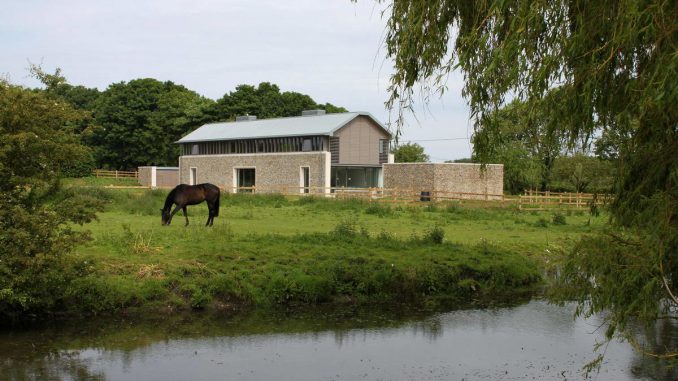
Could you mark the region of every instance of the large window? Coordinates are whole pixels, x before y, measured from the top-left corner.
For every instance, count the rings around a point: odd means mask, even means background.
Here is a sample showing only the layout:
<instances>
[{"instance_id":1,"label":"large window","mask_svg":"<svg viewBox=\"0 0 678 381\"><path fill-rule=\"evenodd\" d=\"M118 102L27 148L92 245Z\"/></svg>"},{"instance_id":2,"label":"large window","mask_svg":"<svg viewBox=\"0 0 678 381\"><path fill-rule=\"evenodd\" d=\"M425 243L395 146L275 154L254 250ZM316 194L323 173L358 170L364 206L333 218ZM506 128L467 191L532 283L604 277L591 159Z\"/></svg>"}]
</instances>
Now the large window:
<instances>
[{"instance_id":1,"label":"large window","mask_svg":"<svg viewBox=\"0 0 678 381\"><path fill-rule=\"evenodd\" d=\"M331 171L331 186L334 187L359 188L364 188L379 187L379 179L382 169L379 167L363 167L341 166L332 166Z\"/></svg>"},{"instance_id":2,"label":"large window","mask_svg":"<svg viewBox=\"0 0 678 381\"><path fill-rule=\"evenodd\" d=\"M329 150L328 136L303 136L301 137L288 137L236 140L190 143L182 144L182 155L197 155L230 154L269 153L300 152L316 152Z\"/></svg>"}]
</instances>

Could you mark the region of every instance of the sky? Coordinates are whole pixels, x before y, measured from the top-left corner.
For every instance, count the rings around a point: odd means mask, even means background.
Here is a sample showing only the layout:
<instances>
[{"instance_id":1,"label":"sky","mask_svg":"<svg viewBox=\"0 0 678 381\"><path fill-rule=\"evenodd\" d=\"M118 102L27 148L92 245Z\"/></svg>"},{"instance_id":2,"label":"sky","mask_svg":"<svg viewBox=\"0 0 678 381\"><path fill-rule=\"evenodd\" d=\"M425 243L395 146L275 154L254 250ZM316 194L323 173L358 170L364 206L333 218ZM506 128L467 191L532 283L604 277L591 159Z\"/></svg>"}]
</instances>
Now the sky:
<instances>
[{"instance_id":1,"label":"sky","mask_svg":"<svg viewBox=\"0 0 678 381\"><path fill-rule=\"evenodd\" d=\"M36 0L4 0L0 17L0 74L16 84L37 88L40 84L28 75L29 63L40 64L49 73L60 67L70 84L104 89L112 83L146 77L172 81L215 100L242 84L275 83L284 91L294 91L310 95L318 103L329 102L352 111L367 111L384 123L389 123L391 113L385 107L392 64L385 56L384 41L386 16L382 16L383 5L371 0L299 0L293 1L277 0L66 0L58 1ZM434 162L470 157L472 147L468 139L472 131L467 104L461 95L463 80L458 72L449 78L444 98L433 98L427 106L415 109L416 117L408 113L400 142L412 141L421 144Z\"/></svg>"}]
</instances>

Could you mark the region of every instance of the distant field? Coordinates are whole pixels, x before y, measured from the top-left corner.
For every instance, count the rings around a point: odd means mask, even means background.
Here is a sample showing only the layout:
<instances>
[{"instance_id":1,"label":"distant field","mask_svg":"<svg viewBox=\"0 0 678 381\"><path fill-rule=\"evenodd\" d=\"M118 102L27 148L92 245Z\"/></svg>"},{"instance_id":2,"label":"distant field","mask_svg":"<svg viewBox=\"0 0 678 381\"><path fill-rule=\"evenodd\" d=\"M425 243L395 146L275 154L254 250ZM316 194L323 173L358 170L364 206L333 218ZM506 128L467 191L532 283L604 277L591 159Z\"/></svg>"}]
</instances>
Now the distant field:
<instances>
[{"instance_id":1,"label":"distant field","mask_svg":"<svg viewBox=\"0 0 678 381\"><path fill-rule=\"evenodd\" d=\"M468 299L532 288L538 283L547 260L582 234L602 226L605 216L591 219L583 213L564 213L554 219L553 212L527 213L508 208L475 207L453 203L385 205L358 200L337 200L314 198L293 198L276 195L222 195L220 215L212 228L204 228L208 210L204 205L189 207L190 226L186 227L180 212L168 228L160 225L160 212L167 190L105 189L95 187L78 190L107 201L106 211L99 214L99 220L83 227L92 233L92 241L78 248L76 256L91 267L93 274L74 289L82 303L97 311L132 307L174 308L227 306L240 303L259 304L300 302L311 303L348 299L453 296Z\"/></svg>"}]
</instances>

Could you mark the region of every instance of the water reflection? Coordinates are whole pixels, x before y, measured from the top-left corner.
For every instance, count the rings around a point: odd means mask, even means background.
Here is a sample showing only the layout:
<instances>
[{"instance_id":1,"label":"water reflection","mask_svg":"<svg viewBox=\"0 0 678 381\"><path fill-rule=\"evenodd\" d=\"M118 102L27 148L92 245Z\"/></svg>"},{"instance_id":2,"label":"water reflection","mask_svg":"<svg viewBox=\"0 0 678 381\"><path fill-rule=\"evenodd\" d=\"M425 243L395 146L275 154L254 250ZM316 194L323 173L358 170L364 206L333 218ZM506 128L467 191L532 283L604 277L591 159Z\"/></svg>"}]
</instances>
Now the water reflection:
<instances>
[{"instance_id":1,"label":"water reflection","mask_svg":"<svg viewBox=\"0 0 678 381\"><path fill-rule=\"evenodd\" d=\"M28 331L0 333L0 380L151 380L184 379L218 380L225 379L250 380L272 379L281 380L390 379L394 380L457 379L509 380L528 379L582 379L581 367L595 357L591 349L596 340L602 340L602 332L596 330L600 320L572 320L572 309L552 306L539 300L516 306L508 307L445 311L397 306L389 308L375 307L312 308L273 312L258 311L222 317L193 315L149 320L101 321L45 327ZM605 363L597 380L632 380L637 379L678 380L678 371L667 367L666 363L639 356L625 344L614 342L607 347ZM670 322L663 322L650 336L652 345L659 347L669 344L676 345L676 326Z\"/></svg>"}]
</instances>

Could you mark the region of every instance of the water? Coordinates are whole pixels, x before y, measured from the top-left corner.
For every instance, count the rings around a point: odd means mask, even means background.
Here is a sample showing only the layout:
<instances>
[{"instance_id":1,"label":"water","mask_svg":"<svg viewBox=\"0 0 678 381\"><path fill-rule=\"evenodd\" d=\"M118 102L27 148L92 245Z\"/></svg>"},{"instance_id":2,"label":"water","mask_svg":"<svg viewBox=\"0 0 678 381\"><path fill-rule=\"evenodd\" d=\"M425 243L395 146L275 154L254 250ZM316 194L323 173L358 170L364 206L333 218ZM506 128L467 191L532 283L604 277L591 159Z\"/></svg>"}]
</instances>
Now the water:
<instances>
[{"instance_id":1,"label":"water","mask_svg":"<svg viewBox=\"0 0 678 381\"><path fill-rule=\"evenodd\" d=\"M600 319L572 320L572 308L552 306L542 301L535 301L510 307L443 311L418 310L398 306L389 308L375 307L308 308L272 313L262 311L219 317L196 314L141 321L94 321L48 327L26 331L0 332L0 380L369 380L572 380L585 379L581 368L595 357L591 347L603 338ZM657 361L638 355L625 343L613 342L606 347L604 363L599 373L589 375L592 380L678 380L678 372ZM662 332L661 339L675 344L675 326Z\"/></svg>"}]
</instances>

